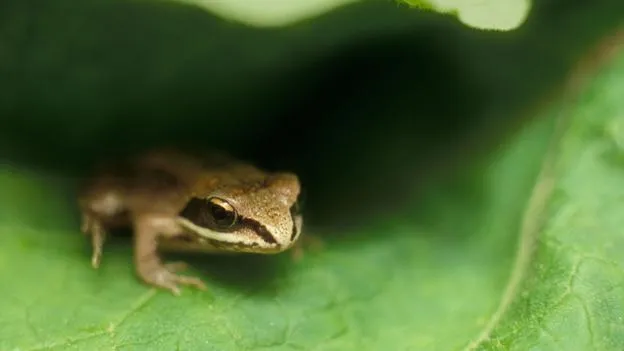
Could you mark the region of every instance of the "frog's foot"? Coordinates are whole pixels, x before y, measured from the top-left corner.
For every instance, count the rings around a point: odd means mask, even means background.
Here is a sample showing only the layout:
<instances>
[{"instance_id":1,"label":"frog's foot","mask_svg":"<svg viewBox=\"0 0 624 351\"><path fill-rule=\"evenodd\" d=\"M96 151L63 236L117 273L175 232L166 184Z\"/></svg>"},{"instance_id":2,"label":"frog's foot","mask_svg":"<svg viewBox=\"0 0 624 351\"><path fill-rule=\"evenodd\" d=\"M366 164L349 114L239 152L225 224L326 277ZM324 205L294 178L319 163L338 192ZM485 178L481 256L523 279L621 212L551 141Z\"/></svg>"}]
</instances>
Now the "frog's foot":
<instances>
[{"instance_id":1,"label":"frog's foot","mask_svg":"<svg viewBox=\"0 0 624 351\"><path fill-rule=\"evenodd\" d=\"M184 270L189 266L183 262L174 262L163 264L153 261L148 262L147 262L139 267L138 272L141 279L146 283L152 286L170 291L174 296L179 296L181 293L179 285L185 285L194 287L201 290L206 290L207 288L205 284L200 278L189 276L178 275L177 272Z\"/></svg>"},{"instance_id":2,"label":"frog's foot","mask_svg":"<svg viewBox=\"0 0 624 351\"><path fill-rule=\"evenodd\" d=\"M324 246L324 242L320 238L316 236L307 235L303 235L295 244L291 250L291 256L293 261L297 262L303 259L306 251L317 251L321 250Z\"/></svg>"},{"instance_id":3,"label":"frog's foot","mask_svg":"<svg viewBox=\"0 0 624 351\"><path fill-rule=\"evenodd\" d=\"M93 249L91 261L92 266L97 269L100 265L102 254L102 250L104 243L106 239L106 232L101 222L92 216L87 214L83 214L82 217L81 231L86 235L90 235L92 242L92 249Z\"/></svg>"}]
</instances>

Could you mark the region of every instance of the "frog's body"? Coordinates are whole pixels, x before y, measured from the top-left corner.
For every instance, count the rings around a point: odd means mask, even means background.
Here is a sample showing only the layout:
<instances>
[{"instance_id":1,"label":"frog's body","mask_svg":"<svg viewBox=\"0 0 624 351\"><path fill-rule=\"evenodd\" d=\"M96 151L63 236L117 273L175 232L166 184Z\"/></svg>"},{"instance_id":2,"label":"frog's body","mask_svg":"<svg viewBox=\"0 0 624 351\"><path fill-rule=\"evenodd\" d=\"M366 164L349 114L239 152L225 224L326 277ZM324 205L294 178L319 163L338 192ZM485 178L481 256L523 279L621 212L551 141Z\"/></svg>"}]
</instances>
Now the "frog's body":
<instances>
[{"instance_id":1,"label":"frog's body","mask_svg":"<svg viewBox=\"0 0 624 351\"><path fill-rule=\"evenodd\" d=\"M135 239L135 265L139 276L147 283L179 293L178 284L186 284L204 288L203 283L197 278L180 276L174 273L182 264L164 265L157 254L157 248L180 251L275 253L291 248L298 239L302 229L302 218L296 205L301 186L296 175L284 172L270 173L220 154L209 154L201 157L172 150L159 150L134 158L104 166L88 183L80 197L79 202L83 215L83 231L93 237L93 266L98 267L101 258L106 229L117 226L133 226Z\"/></svg>"}]
</instances>

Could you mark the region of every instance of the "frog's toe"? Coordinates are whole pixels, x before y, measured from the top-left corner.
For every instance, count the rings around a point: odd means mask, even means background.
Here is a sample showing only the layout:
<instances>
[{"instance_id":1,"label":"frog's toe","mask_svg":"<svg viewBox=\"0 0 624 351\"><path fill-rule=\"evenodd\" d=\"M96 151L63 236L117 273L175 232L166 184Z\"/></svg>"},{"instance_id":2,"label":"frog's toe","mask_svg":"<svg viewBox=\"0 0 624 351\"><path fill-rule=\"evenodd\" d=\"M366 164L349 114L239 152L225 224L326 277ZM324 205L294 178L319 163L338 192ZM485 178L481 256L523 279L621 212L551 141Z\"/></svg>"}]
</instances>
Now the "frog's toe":
<instances>
[{"instance_id":1,"label":"frog's toe","mask_svg":"<svg viewBox=\"0 0 624 351\"><path fill-rule=\"evenodd\" d=\"M181 295L181 291L179 285L185 285L194 287L201 290L206 290L207 288L205 284L201 279L196 277L179 275L174 272L179 271L188 267L184 262L171 262L163 265L157 268L152 267L152 269L141 274L142 279L147 283L155 287L170 291L173 295L177 296Z\"/></svg>"},{"instance_id":2,"label":"frog's toe","mask_svg":"<svg viewBox=\"0 0 624 351\"><path fill-rule=\"evenodd\" d=\"M177 274L176 279L179 284L190 286L200 290L207 290L207 286L205 284L200 278L189 276L184 276L178 275Z\"/></svg>"},{"instance_id":3,"label":"frog's toe","mask_svg":"<svg viewBox=\"0 0 624 351\"><path fill-rule=\"evenodd\" d=\"M184 276L175 274L171 272L167 271L167 273L164 273L164 277L159 278L157 283L152 284L156 286L170 291L173 295L177 296L181 296L181 291L179 285L185 285L194 287L200 290L206 290L207 288L203 281L199 278L190 276Z\"/></svg>"}]
</instances>

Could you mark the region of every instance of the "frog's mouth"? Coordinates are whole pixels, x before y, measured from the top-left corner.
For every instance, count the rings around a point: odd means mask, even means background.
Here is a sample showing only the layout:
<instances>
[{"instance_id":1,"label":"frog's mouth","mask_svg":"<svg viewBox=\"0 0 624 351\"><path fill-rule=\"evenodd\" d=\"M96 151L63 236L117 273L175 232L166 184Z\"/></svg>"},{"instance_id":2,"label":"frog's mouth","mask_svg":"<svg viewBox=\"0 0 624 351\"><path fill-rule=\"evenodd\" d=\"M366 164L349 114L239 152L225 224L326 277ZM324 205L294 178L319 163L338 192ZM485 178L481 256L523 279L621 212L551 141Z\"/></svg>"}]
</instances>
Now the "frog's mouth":
<instances>
[{"instance_id":1,"label":"frog's mouth","mask_svg":"<svg viewBox=\"0 0 624 351\"><path fill-rule=\"evenodd\" d=\"M270 233L264 233L260 236L256 230L246 230L244 228L235 232L221 232L208 228L202 227L182 217L178 217L176 221L184 228L187 235L193 236L199 245L203 242L210 246L223 250L254 253L278 253L285 250L288 247L284 247L277 242Z\"/></svg>"}]
</instances>

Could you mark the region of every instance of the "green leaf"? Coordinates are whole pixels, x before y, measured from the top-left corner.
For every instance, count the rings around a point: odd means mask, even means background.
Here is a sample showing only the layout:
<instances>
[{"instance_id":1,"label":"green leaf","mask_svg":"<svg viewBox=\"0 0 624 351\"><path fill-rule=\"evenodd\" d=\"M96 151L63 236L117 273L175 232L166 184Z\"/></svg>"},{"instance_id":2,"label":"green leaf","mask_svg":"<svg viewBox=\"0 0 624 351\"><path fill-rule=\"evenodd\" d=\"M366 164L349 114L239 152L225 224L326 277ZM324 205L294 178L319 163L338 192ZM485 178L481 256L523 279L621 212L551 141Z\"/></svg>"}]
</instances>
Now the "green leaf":
<instances>
[{"instance_id":1,"label":"green leaf","mask_svg":"<svg viewBox=\"0 0 624 351\"><path fill-rule=\"evenodd\" d=\"M358 0L318 0L296 1L270 0L256 0L252 1L238 0L221 1L203 0L177 0L184 2L200 6L220 16L230 19L258 26L280 26L292 24L299 21L306 20L325 13L342 6L352 3Z\"/></svg>"},{"instance_id":2,"label":"green leaf","mask_svg":"<svg viewBox=\"0 0 624 351\"><path fill-rule=\"evenodd\" d=\"M11 278L11 284L2 284L3 307L0 349L121 349L196 349L202 346L217 350L259 349L266 347L284 348L362 349L375 350L391 345L397 349L455 349L462 346L483 327L504 286L514 250L511 244L499 249L496 241L515 237L521 209L531 188L551 131L551 123L547 120L529 128L491 159L479 175L465 185L432 185L417 209L397 217L389 217L372 227L339 233L354 240L328 241L326 250L309 254L301 264L289 264L289 258L258 258L204 259L213 263L205 275L210 285L210 292L205 293L186 290L181 298L146 288L135 280L132 269L130 242L107 248L101 270L90 269L88 241L79 234L73 203L64 194L71 189L67 181L42 178L6 167L0 175L0 192L8 195L2 209L0 278ZM461 196L485 180L477 201L471 196ZM321 229L310 226L307 231L329 237L338 233L322 233ZM239 280L234 287L213 278L232 279L229 275ZM272 263L281 263L277 277L271 277ZM373 240L375 233L383 234L384 238Z\"/></svg>"},{"instance_id":3,"label":"green leaf","mask_svg":"<svg viewBox=\"0 0 624 351\"><path fill-rule=\"evenodd\" d=\"M0 4L0 115L4 116L0 136L0 350L381 350L462 350L471 346L485 350L568 349L623 350L623 240L619 230L624 131L621 106L624 56L615 53L608 66L596 65L562 100L543 99L549 93L563 90L572 64L621 23L621 2L542 8L520 33L475 32L441 15L406 10L387 3L359 3L329 12L310 22L267 31L222 21L196 8L172 3L61 0L37 4L13 0ZM323 249L308 251L301 262L294 263L288 254L272 256L166 256L189 261L210 288L206 293L185 288L180 298L142 285L134 276L131 239L122 236L110 238L99 270L90 268L90 244L80 232L75 192L91 161L162 143L179 143L224 147L267 166L297 170L307 188L306 232L324 241Z\"/></svg>"},{"instance_id":4,"label":"green leaf","mask_svg":"<svg viewBox=\"0 0 624 351\"><path fill-rule=\"evenodd\" d=\"M402 0L406 3L419 8L428 8L443 13L451 13L456 14L458 18L462 23L475 28L493 30L512 30L517 28L523 24L527 18L531 5L531 0L487 0L483 1L467 0L433 0L429 1L417 0Z\"/></svg>"},{"instance_id":5,"label":"green leaf","mask_svg":"<svg viewBox=\"0 0 624 351\"><path fill-rule=\"evenodd\" d=\"M620 95L624 88L624 56L622 51L624 34L620 29L597 53L599 61L608 61L609 65L569 107L560 112L562 135L556 139L551 152L544 165L525 224L518 259L506 294L513 297L503 302L492 320L495 324L484 331L491 333L481 348L491 350L524 350L535 347L546 349L617 350L624 348L624 259L621 253L624 243L618 214L624 209L621 204L624 194L620 186L624 168L624 150L621 142L624 138L624 120Z\"/></svg>"},{"instance_id":6,"label":"green leaf","mask_svg":"<svg viewBox=\"0 0 624 351\"><path fill-rule=\"evenodd\" d=\"M356 0L317 0L295 1L273 0L231 0L225 1L203 0L177 0L179 1L194 4L226 18L258 26L283 26L310 19L342 6L356 2ZM404 3L416 8L426 9L444 13L455 14L462 23L475 28L495 30L512 30L520 26L527 18L531 4L529 0L480 1L468 0L434 0L430 1L414 0L397 0L398 5Z\"/></svg>"}]
</instances>

